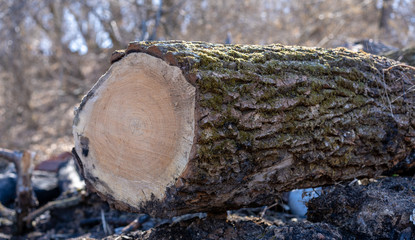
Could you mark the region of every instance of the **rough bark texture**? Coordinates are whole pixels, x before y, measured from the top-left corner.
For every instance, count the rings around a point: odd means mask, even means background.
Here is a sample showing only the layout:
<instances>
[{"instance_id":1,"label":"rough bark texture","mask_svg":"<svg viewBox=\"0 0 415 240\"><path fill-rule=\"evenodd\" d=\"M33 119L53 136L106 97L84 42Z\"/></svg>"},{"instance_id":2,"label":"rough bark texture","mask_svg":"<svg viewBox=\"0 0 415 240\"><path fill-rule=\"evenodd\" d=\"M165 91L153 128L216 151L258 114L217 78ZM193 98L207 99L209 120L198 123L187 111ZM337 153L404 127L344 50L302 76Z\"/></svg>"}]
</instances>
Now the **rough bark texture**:
<instances>
[{"instance_id":1,"label":"rough bark texture","mask_svg":"<svg viewBox=\"0 0 415 240\"><path fill-rule=\"evenodd\" d=\"M410 165L414 160L415 132L414 93L406 90L413 86L415 71L392 60L364 53L355 53L342 49L322 49L276 45L261 46L249 45L225 45L196 42L139 42L131 43L126 50L113 53L112 63L133 52L143 52L162 59L172 65L179 67L189 82L196 87L196 120L194 150L185 170L173 186L166 189L165 199L143 202L137 207L128 205L108 194L100 194L119 208L145 212L159 216L169 216L202 211L217 212L241 207L271 204L278 193L297 188L314 187L365 176L374 177L404 160ZM90 188L99 180L88 175L88 169L83 169L83 174ZM82 101L77 113L94 93L91 91ZM73 152L79 156L78 162L82 169L82 153Z\"/></svg>"}]
</instances>

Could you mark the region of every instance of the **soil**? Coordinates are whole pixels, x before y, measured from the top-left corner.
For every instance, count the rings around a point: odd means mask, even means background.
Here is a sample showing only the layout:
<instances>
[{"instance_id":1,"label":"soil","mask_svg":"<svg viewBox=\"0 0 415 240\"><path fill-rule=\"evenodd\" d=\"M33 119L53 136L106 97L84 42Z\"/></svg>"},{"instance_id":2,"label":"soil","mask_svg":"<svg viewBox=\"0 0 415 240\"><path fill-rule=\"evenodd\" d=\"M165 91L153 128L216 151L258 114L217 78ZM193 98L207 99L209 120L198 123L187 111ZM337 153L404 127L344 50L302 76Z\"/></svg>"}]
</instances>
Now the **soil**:
<instances>
[{"instance_id":1,"label":"soil","mask_svg":"<svg viewBox=\"0 0 415 240\"><path fill-rule=\"evenodd\" d=\"M325 222L331 224L340 228L343 232L355 235L357 239L415 239L414 223L411 219L415 208L415 180L411 177L391 177L378 180L367 185L341 185L329 188L319 197L309 201L307 219L313 222Z\"/></svg>"},{"instance_id":2,"label":"soil","mask_svg":"<svg viewBox=\"0 0 415 240\"><path fill-rule=\"evenodd\" d=\"M323 188L323 193L318 197L311 200L308 205L309 209L306 220L284 210L284 201L264 212L264 208L246 208L217 215L211 215L203 213L188 215L170 219L161 219L142 214L124 212L112 209L95 194L86 195L82 202L75 206L47 211L33 221L33 225L29 232L21 236L13 236L13 225L1 221L0 232L0 239L101 239L115 240L126 239L369 239L415 239L415 230L413 222L415 205L415 179L411 177L385 177L378 180L368 179L330 186ZM121 233L123 228L135 220L137 224L128 231ZM107 231L103 231L103 216L108 227Z\"/></svg>"}]
</instances>

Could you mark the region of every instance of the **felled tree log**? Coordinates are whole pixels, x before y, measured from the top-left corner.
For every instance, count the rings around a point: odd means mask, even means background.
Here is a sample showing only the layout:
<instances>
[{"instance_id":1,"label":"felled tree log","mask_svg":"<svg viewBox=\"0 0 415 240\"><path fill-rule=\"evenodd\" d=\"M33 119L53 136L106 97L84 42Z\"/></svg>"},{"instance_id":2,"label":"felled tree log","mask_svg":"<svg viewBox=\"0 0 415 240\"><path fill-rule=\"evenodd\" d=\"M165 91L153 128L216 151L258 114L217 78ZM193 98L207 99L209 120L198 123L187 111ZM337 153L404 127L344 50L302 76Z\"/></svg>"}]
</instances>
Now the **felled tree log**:
<instances>
[{"instance_id":1,"label":"felled tree log","mask_svg":"<svg viewBox=\"0 0 415 240\"><path fill-rule=\"evenodd\" d=\"M131 43L125 51L118 51L113 55L111 68L100 79L84 98L76 112L73 128L75 143L74 153L88 186L118 208L149 213L158 216L171 216L194 212L213 212L242 207L273 204L277 193L297 188L313 187L361 177L375 177L403 160L411 164L414 160L415 134L414 93L405 91L413 85L415 71L388 59L363 53L353 53L343 49L330 50L276 45L261 46L245 45L223 45L198 42L139 42Z\"/></svg>"}]
</instances>

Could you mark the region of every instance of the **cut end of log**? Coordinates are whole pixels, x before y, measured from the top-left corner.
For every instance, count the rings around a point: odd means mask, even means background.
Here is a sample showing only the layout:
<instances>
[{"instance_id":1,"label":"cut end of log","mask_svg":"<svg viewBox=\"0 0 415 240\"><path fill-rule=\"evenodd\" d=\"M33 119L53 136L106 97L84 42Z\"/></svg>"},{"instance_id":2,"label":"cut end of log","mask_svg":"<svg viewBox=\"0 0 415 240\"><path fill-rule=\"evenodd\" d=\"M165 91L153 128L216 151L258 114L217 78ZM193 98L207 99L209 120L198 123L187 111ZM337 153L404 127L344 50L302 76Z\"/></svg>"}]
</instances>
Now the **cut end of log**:
<instances>
[{"instance_id":1,"label":"cut end of log","mask_svg":"<svg viewBox=\"0 0 415 240\"><path fill-rule=\"evenodd\" d=\"M111 196L130 207L139 208L137 204L153 199L160 200L164 198L168 187L172 186L185 169L192 150L195 125L194 113L195 105L195 87L188 83L179 68L168 64L162 60L144 53L132 53L113 64L107 73L103 75L84 99L76 114L73 130L75 138L75 147L84 170L84 176L93 186L100 193Z\"/></svg>"}]
</instances>

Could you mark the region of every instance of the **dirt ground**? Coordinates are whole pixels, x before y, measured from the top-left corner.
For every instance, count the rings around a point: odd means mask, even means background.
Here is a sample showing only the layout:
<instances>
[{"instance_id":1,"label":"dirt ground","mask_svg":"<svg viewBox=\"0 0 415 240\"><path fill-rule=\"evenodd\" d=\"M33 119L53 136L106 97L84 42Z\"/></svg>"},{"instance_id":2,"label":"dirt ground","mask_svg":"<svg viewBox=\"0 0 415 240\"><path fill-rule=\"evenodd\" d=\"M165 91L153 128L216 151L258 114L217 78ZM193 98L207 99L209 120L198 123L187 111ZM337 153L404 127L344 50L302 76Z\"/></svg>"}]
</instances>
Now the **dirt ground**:
<instances>
[{"instance_id":1,"label":"dirt ground","mask_svg":"<svg viewBox=\"0 0 415 240\"><path fill-rule=\"evenodd\" d=\"M201 218L190 216L181 220L152 218L148 215L123 212L111 209L95 195L89 195L81 204L68 208L49 211L39 217L35 221L35 226L26 234L20 237L14 236L15 239L66 239L70 238L81 239L198 239L317 239L323 235L326 239L340 239L341 235L338 229L328 224L322 223L311 223L306 220L287 213L278 212L276 208L267 211L261 217L262 208L252 209L242 209L219 216L207 216L201 213ZM135 230L121 234L113 234L136 219L140 221ZM0 239L8 239L12 237L13 226L0 226ZM106 222L109 226L109 232L103 231L103 221L101 215L101 210L104 214Z\"/></svg>"},{"instance_id":2,"label":"dirt ground","mask_svg":"<svg viewBox=\"0 0 415 240\"><path fill-rule=\"evenodd\" d=\"M324 187L321 195L309 201L307 218L302 218L292 214L286 209L283 201L271 208L264 211L264 207L234 210L218 215L212 215L204 213L191 214L168 219L159 219L143 214L124 212L112 209L95 194L86 194L79 203L73 206L53 209L45 212L33 220L31 228L22 236L13 235L14 226L0 217L0 239L106 239L110 240L131 239L262 239L395 239L405 240L415 239L415 179L411 177L395 177L382 177L378 180L370 179L358 180L333 186Z\"/></svg>"}]
</instances>

